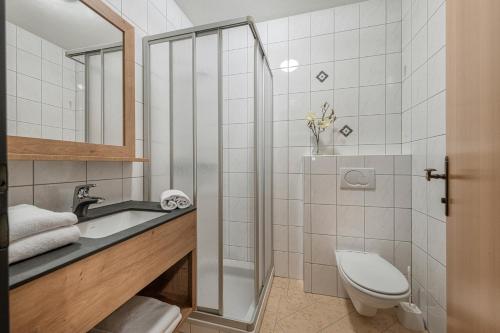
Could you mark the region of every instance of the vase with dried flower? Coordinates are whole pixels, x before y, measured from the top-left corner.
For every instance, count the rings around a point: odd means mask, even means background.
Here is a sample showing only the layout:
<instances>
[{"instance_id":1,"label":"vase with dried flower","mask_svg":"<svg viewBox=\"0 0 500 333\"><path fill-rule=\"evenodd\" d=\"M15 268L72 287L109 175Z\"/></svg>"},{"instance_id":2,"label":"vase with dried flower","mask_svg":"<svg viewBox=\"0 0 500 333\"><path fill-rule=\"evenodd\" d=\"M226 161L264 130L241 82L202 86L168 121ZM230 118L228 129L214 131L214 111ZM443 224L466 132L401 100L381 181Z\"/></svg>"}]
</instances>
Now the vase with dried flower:
<instances>
[{"instance_id":1,"label":"vase with dried flower","mask_svg":"<svg viewBox=\"0 0 500 333\"><path fill-rule=\"evenodd\" d=\"M316 113L312 112L307 113L306 117L307 125L311 131L315 141L315 150L316 154L319 154L320 148L320 135L334 123L336 119L334 108L330 106L328 102L326 102L321 105L321 109L320 116L316 116Z\"/></svg>"}]
</instances>

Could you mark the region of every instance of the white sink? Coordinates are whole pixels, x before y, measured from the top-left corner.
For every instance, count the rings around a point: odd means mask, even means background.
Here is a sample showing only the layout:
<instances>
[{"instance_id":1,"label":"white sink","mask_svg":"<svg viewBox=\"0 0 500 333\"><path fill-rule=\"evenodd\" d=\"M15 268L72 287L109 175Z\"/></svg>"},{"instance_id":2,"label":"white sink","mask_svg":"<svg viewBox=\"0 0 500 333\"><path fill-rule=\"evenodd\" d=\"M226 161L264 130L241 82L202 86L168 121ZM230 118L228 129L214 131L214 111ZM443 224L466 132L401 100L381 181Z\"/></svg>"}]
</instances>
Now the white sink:
<instances>
[{"instance_id":1,"label":"white sink","mask_svg":"<svg viewBox=\"0 0 500 333\"><path fill-rule=\"evenodd\" d=\"M166 214L165 212L137 211L129 210L93 219L86 222L78 223L76 226L80 229L81 237L88 238L103 238L114 234L157 218Z\"/></svg>"}]
</instances>

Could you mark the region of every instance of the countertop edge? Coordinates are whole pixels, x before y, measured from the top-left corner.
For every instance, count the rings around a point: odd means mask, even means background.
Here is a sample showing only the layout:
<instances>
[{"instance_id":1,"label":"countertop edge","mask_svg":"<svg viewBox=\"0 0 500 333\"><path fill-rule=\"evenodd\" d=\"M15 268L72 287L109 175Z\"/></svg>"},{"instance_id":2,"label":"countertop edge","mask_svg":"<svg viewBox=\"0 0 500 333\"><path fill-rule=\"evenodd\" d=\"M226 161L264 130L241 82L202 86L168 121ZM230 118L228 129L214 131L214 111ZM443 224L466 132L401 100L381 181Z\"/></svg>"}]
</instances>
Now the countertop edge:
<instances>
[{"instance_id":1,"label":"countertop edge","mask_svg":"<svg viewBox=\"0 0 500 333\"><path fill-rule=\"evenodd\" d=\"M139 235L192 212L196 211L196 207L192 206L185 209L168 212L165 211L165 215L146 222L139 225L122 231L110 236L98 239L80 238L79 242L62 247L9 266L9 289L12 290L43 276L47 275L57 270L70 265ZM97 208L90 210L92 218L113 214L128 210L137 210L162 211L158 203L151 202L127 201L111 205ZM70 247L75 247L74 251L64 254L70 258L56 258L58 253L63 254L72 248ZM90 220L88 217L79 221L79 223ZM39 267L43 266L49 266L45 269ZM56 257L52 261L50 257ZM75 252L83 252L80 254Z\"/></svg>"}]
</instances>

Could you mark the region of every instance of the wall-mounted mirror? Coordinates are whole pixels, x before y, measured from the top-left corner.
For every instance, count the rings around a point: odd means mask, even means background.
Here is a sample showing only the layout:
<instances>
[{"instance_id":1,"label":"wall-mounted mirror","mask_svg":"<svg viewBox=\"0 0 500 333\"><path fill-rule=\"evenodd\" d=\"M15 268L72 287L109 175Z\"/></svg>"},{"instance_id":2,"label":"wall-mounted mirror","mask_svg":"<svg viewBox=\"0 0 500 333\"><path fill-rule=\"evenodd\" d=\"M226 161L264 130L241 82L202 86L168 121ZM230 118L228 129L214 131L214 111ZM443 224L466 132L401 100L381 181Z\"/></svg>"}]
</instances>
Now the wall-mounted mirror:
<instances>
[{"instance_id":1,"label":"wall-mounted mirror","mask_svg":"<svg viewBox=\"0 0 500 333\"><path fill-rule=\"evenodd\" d=\"M84 156L88 159L118 159L133 156L135 139L134 128L134 39L132 26L99 0L6 0L7 60L7 85L9 152L12 158L31 158L26 155L73 155Z\"/></svg>"}]
</instances>

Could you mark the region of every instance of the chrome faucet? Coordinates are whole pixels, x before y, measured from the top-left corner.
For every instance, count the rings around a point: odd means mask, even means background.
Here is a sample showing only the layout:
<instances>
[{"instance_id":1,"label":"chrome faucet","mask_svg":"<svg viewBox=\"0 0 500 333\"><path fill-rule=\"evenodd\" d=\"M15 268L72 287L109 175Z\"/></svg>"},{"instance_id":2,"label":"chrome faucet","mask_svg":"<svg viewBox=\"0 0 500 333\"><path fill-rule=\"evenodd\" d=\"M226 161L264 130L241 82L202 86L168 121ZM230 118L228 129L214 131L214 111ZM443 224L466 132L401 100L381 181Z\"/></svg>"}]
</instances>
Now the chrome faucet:
<instances>
[{"instance_id":1,"label":"chrome faucet","mask_svg":"<svg viewBox=\"0 0 500 333\"><path fill-rule=\"evenodd\" d=\"M89 196L89 192L91 188L97 186L94 184L87 184L85 185L80 185L75 187L73 199L73 213L79 217L85 217L87 214L89 205L104 202L105 198Z\"/></svg>"}]
</instances>

